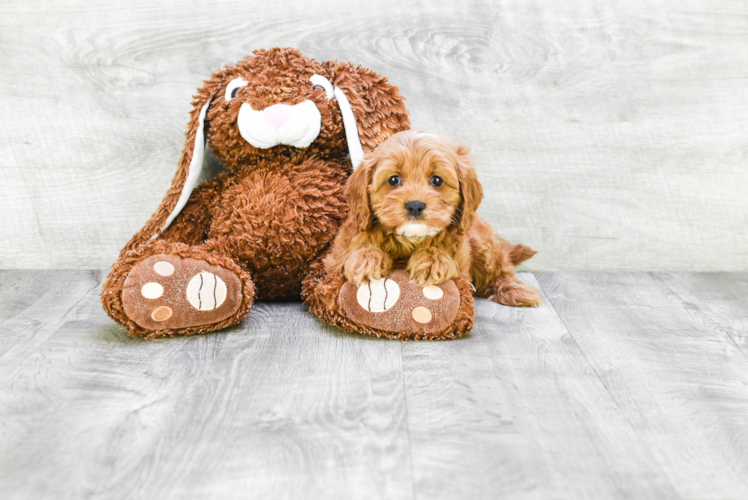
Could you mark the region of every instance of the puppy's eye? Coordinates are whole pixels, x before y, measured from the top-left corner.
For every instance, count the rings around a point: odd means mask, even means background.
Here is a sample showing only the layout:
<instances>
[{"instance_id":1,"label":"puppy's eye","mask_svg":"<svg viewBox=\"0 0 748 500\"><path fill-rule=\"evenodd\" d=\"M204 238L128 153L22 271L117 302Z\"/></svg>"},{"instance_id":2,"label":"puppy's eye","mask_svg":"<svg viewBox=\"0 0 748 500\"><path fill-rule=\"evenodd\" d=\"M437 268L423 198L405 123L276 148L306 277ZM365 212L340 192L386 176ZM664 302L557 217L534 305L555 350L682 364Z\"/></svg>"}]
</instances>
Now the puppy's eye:
<instances>
[{"instance_id":1,"label":"puppy's eye","mask_svg":"<svg viewBox=\"0 0 748 500\"><path fill-rule=\"evenodd\" d=\"M440 187L443 183L443 179L438 176L432 176L430 182L434 187Z\"/></svg>"},{"instance_id":2,"label":"puppy's eye","mask_svg":"<svg viewBox=\"0 0 748 500\"><path fill-rule=\"evenodd\" d=\"M236 97L237 93L239 90L239 88L235 88L231 91L231 95L230 93L232 99Z\"/></svg>"},{"instance_id":3,"label":"puppy's eye","mask_svg":"<svg viewBox=\"0 0 748 500\"><path fill-rule=\"evenodd\" d=\"M395 175L396 176L391 176L388 181L389 185L395 187L393 186L397 186L401 184L401 179L399 176Z\"/></svg>"},{"instance_id":4,"label":"puppy's eye","mask_svg":"<svg viewBox=\"0 0 748 500\"><path fill-rule=\"evenodd\" d=\"M321 85L315 85L311 88L314 90L321 89L321 90L325 90L323 86Z\"/></svg>"}]
</instances>

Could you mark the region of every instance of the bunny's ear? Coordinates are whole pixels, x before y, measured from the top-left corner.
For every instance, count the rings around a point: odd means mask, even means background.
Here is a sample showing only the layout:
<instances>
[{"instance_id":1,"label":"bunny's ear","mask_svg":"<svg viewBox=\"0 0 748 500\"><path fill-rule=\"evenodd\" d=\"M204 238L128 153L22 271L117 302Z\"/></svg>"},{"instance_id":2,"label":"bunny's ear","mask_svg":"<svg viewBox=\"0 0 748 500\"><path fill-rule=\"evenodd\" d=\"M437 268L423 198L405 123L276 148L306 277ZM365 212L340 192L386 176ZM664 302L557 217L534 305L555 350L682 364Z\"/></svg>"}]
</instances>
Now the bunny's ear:
<instances>
[{"instance_id":1,"label":"bunny's ear","mask_svg":"<svg viewBox=\"0 0 748 500\"><path fill-rule=\"evenodd\" d=\"M178 182L181 185L179 198L169 214L160 230L162 232L166 230L177 215L179 214L186 204L198 180L202 169L204 158L206 138L205 133L205 118L212 99L212 96L206 103L201 106L197 121L197 126L192 135L191 141L189 137L180 161L180 169L172 184L172 190L176 187ZM181 175L186 161L186 153L189 148L192 152L187 170L186 178L182 179L185 175ZM155 233L152 237L156 237Z\"/></svg>"},{"instance_id":2,"label":"bunny's ear","mask_svg":"<svg viewBox=\"0 0 748 500\"><path fill-rule=\"evenodd\" d=\"M141 230L135 234L121 252L123 254L158 236L169 226L185 206L197 182L202 170L205 149L206 135L206 117L212 100L216 92L207 85L198 90L198 94L194 102L184 148L179 161L179 165L169 190L157 210Z\"/></svg>"},{"instance_id":3,"label":"bunny's ear","mask_svg":"<svg viewBox=\"0 0 748 500\"><path fill-rule=\"evenodd\" d=\"M364 152L371 152L382 142L397 132L410 129L410 122L407 109L404 103L404 98L397 87L387 82L387 78L361 66L355 67L348 62L328 61L323 64L335 89L335 94L339 102L345 125L349 128L345 120L345 114L339 93L343 94L344 101L350 108L357 124L358 136ZM346 129L346 137L351 135Z\"/></svg>"},{"instance_id":4,"label":"bunny's ear","mask_svg":"<svg viewBox=\"0 0 748 500\"><path fill-rule=\"evenodd\" d=\"M352 165L355 170L363 160L365 155L359 135L356 119L349 101L343 90L336 86L334 89L334 94L337 100L343 121L347 144Z\"/></svg>"}]
</instances>

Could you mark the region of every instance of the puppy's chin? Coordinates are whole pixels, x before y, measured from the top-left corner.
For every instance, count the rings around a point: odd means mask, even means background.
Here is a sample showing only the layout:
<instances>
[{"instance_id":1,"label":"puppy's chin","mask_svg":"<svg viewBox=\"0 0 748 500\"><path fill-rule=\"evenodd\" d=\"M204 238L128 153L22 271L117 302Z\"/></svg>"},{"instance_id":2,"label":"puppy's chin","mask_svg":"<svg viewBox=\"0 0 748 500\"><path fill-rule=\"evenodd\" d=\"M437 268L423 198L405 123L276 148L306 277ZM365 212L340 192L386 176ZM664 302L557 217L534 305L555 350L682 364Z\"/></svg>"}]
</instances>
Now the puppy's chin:
<instances>
[{"instance_id":1,"label":"puppy's chin","mask_svg":"<svg viewBox=\"0 0 748 500\"><path fill-rule=\"evenodd\" d=\"M399 226L396 231L399 236L403 236L409 238L420 238L429 236L433 236L440 232L442 228L434 228L423 223L409 222Z\"/></svg>"}]
</instances>

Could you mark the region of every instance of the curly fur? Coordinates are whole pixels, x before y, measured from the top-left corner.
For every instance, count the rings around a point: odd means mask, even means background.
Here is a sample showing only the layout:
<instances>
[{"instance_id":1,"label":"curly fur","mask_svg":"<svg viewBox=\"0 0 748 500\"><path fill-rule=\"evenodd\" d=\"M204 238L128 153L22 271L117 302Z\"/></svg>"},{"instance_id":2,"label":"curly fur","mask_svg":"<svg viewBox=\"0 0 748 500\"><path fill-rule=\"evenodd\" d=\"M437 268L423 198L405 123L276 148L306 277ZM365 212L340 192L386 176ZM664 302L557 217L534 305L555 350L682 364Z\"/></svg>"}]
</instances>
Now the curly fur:
<instances>
[{"instance_id":1,"label":"curly fur","mask_svg":"<svg viewBox=\"0 0 748 500\"><path fill-rule=\"evenodd\" d=\"M322 75L346 93L358 123L361 142L366 152L395 133L409 128L408 113L399 90L373 71L338 61L318 62L302 55L297 49L257 50L237 64L220 69L197 91L187 132L187 138L172 185L155 213L145 225L123 248L102 290L102 304L112 319L127 327L131 334L149 337L198 333L220 329L238 322L249 313L253 299L286 299L300 296L302 281L312 265L329 247L348 211L343 187L352 171L341 115L335 99L326 99L324 90L313 88L308 79L315 74ZM134 324L122 310L121 286L133 266L142 259L158 253L171 253L198 258L233 271L242 280L244 300L239 310L229 318L216 324L170 331L146 331ZM321 113L321 131L313 143L304 149L281 145L266 149L255 148L242 138L236 124L241 103L249 103L255 111L280 103L293 105L311 99ZM207 141L229 172L196 187L184 208L165 231L160 230L176 205L186 181L195 143L201 108L210 101L206 119ZM223 98L226 85L239 76L248 82L229 103Z\"/></svg>"},{"instance_id":2,"label":"curly fur","mask_svg":"<svg viewBox=\"0 0 748 500\"><path fill-rule=\"evenodd\" d=\"M347 279L358 285L387 275L396 263L405 263L411 279L422 285L434 285L457 277L472 281L478 295L502 304L514 306L539 306L542 300L536 290L516 279L513 266L535 254L534 250L522 245L514 245L497 237L491 228L476 212L484 193L472 166L468 148L432 134L414 131L403 131L392 136L366 157L360 168L349 179L347 189L350 212L336 239L332 250L324 261L328 273L343 272ZM406 202L420 201L426 206L421 214L413 215L406 208ZM392 186L389 180L398 178L399 184ZM416 227L417 234L409 234Z\"/></svg>"}]
</instances>

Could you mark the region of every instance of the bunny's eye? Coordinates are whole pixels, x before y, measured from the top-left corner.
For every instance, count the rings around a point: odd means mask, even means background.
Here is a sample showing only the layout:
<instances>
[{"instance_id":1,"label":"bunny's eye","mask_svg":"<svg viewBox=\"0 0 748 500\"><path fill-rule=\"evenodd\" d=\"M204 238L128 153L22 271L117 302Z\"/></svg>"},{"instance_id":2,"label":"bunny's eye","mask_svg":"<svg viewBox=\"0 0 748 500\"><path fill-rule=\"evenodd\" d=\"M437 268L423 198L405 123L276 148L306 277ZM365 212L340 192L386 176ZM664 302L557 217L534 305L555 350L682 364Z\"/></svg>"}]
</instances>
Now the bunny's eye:
<instances>
[{"instance_id":1,"label":"bunny's eye","mask_svg":"<svg viewBox=\"0 0 748 500\"><path fill-rule=\"evenodd\" d=\"M399 176L395 175L396 176L391 176L388 181L389 185L394 187L400 185L401 183L401 179Z\"/></svg>"},{"instance_id":2,"label":"bunny's eye","mask_svg":"<svg viewBox=\"0 0 748 500\"><path fill-rule=\"evenodd\" d=\"M326 97L327 99L331 99L334 95L334 88L331 82L326 78L318 74L314 74L310 79L310 82L313 84L312 89L314 90L321 89L325 91Z\"/></svg>"},{"instance_id":3,"label":"bunny's eye","mask_svg":"<svg viewBox=\"0 0 748 500\"><path fill-rule=\"evenodd\" d=\"M233 80L227 85L224 97L226 102L230 101L236 97L238 91L243 87L248 85L247 81L240 77Z\"/></svg>"}]
</instances>

